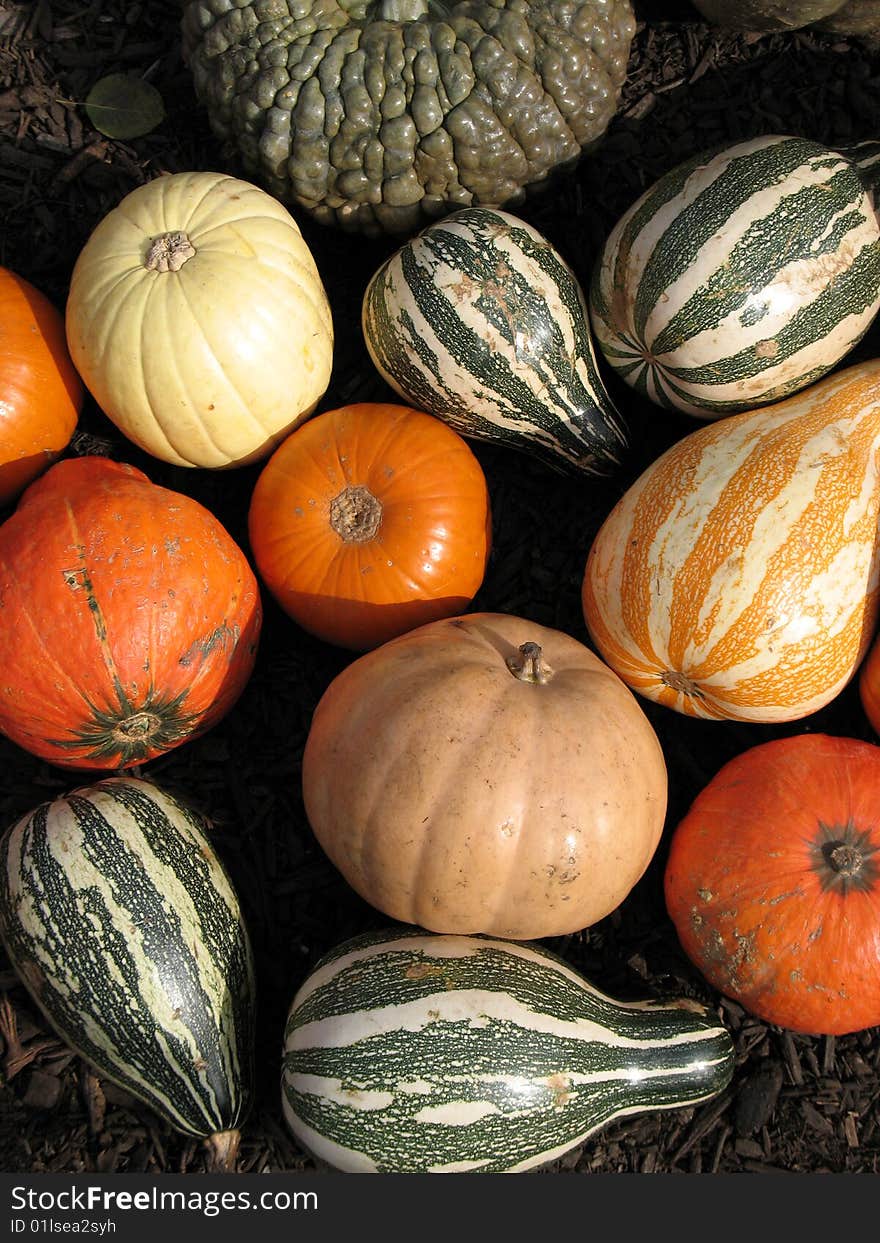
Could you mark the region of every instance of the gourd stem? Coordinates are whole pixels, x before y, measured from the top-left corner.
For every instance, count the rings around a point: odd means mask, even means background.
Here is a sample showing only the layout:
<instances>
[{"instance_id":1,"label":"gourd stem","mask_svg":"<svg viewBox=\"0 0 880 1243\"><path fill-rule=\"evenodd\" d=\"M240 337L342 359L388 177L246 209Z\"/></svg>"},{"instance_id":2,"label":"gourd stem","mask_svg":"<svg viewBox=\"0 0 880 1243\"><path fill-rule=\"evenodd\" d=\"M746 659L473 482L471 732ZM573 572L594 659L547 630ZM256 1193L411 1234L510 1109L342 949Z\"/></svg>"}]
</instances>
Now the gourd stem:
<instances>
[{"instance_id":1,"label":"gourd stem","mask_svg":"<svg viewBox=\"0 0 880 1243\"><path fill-rule=\"evenodd\" d=\"M208 1169L210 1173L232 1172L238 1152L240 1143L240 1132L237 1128L224 1131L217 1132L207 1137L204 1142L208 1152Z\"/></svg>"},{"instance_id":2,"label":"gourd stem","mask_svg":"<svg viewBox=\"0 0 880 1243\"><path fill-rule=\"evenodd\" d=\"M845 876L854 876L860 871L863 861L862 853L854 846L842 842L834 844L827 854L828 862L834 871Z\"/></svg>"},{"instance_id":3,"label":"gourd stem","mask_svg":"<svg viewBox=\"0 0 880 1243\"><path fill-rule=\"evenodd\" d=\"M173 231L153 237L143 264L147 270L160 272L177 271L197 252L184 231Z\"/></svg>"},{"instance_id":4,"label":"gourd stem","mask_svg":"<svg viewBox=\"0 0 880 1243\"><path fill-rule=\"evenodd\" d=\"M518 680L535 684L546 684L553 675L553 670L544 659L541 645L530 641L519 646L517 655L509 657L507 661L508 668Z\"/></svg>"},{"instance_id":5,"label":"gourd stem","mask_svg":"<svg viewBox=\"0 0 880 1243\"><path fill-rule=\"evenodd\" d=\"M369 489L364 486L348 486L334 498L330 506L330 526L345 542L354 543L366 542L376 535L381 525L383 509L381 503Z\"/></svg>"}]
</instances>

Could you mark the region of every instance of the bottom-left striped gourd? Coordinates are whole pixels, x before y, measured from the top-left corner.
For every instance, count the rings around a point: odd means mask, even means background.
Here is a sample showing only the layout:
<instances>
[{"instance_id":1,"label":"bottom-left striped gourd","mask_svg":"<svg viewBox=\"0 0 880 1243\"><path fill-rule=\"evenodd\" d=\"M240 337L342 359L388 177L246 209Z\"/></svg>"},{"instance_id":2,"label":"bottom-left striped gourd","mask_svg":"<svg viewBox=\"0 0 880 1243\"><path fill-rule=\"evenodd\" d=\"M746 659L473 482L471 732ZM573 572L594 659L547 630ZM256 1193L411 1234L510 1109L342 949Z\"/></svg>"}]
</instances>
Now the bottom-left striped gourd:
<instances>
[{"instance_id":1,"label":"bottom-left striped gourd","mask_svg":"<svg viewBox=\"0 0 880 1243\"><path fill-rule=\"evenodd\" d=\"M229 1163L252 1095L255 989L252 951L236 893L196 814L152 783L131 777L111 777L39 806L8 829L0 843L0 936L15 970L58 1035L102 1074L142 1100L180 1132L209 1140L220 1164Z\"/></svg>"}]
</instances>

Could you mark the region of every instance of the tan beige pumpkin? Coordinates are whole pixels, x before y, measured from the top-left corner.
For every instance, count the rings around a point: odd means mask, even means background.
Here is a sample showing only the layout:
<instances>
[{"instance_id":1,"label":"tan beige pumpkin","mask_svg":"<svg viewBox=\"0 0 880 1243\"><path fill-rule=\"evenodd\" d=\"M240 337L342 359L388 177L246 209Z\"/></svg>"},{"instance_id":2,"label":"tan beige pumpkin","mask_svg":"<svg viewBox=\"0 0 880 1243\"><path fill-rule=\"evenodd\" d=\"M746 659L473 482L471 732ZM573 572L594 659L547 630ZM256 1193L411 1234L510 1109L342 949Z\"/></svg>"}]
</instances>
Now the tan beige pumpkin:
<instances>
[{"instance_id":1,"label":"tan beige pumpkin","mask_svg":"<svg viewBox=\"0 0 880 1243\"><path fill-rule=\"evenodd\" d=\"M187 172L159 177L131 192L100 221L81 252L73 270L66 314L68 346L76 367L101 408L134 443L156 457L178 465L221 468L260 459L313 410L329 384L333 346L332 316L318 269L294 219L273 197L247 182L214 172Z\"/></svg>"},{"instance_id":2,"label":"tan beige pumpkin","mask_svg":"<svg viewBox=\"0 0 880 1243\"><path fill-rule=\"evenodd\" d=\"M650 698L689 715L766 722L792 721L821 709L843 689L864 656L878 614L880 491L880 359L853 366L782 402L705 426L675 444L636 480L603 523L588 555L583 586L584 619L598 650L629 686Z\"/></svg>"},{"instance_id":3,"label":"tan beige pumpkin","mask_svg":"<svg viewBox=\"0 0 880 1243\"><path fill-rule=\"evenodd\" d=\"M640 705L618 677L585 646L568 635L512 615L477 613L427 624L357 659L335 678L317 706L304 753L302 774L305 809L319 843L356 892L392 918L443 933L487 933L507 938L533 939L570 933L593 924L616 908L644 873L659 843L666 811L667 777L661 746Z\"/></svg>"}]
</instances>

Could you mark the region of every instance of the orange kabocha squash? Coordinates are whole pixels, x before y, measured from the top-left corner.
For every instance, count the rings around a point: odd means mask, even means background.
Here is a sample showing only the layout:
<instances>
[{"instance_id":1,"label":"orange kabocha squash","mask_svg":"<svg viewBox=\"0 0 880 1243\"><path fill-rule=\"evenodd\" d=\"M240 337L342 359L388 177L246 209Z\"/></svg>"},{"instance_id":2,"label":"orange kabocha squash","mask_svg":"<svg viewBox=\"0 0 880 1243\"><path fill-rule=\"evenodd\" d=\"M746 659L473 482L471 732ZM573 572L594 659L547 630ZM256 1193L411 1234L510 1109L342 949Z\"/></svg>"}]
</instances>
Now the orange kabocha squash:
<instances>
[{"instance_id":1,"label":"orange kabocha squash","mask_svg":"<svg viewBox=\"0 0 880 1243\"><path fill-rule=\"evenodd\" d=\"M844 1034L880 1023L880 748L854 739L805 734L757 745L728 762L701 792L673 834L665 877L666 904L685 952L713 986L765 1021L809 1034Z\"/></svg>"},{"instance_id":2,"label":"orange kabocha squash","mask_svg":"<svg viewBox=\"0 0 880 1243\"><path fill-rule=\"evenodd\" d=\"M38 289L10 270L0 267L0 508L12 502L29 483L44 471L70 442L82 405L85 390L68 353L63 316Z\"/></svg>"},{"instance_id":3,"label":"orange kabocha squash","mask_svg":"<svg viewBox=\"0 0 880 1243\"><path fill-rule=\"evenodd\" d=\"M260 575L283 609L305 629L326 641L351 649L365 651L422 624L463 611L482 583L491 542L490 503L482 469L464 440L443 422L425 413L395 404L361 403L326 412L292 433L266 464L254 489L249 516L250 541Z\"/></svg>"},{"instance_id":4,"label":"orange kabocha squash","mask_svg":"<svg viewBox=\"0 0 880 1243\"><path fill-rule=\"evenodd\" d=\"M15 511L0 528L0 730L20 746L57 765L85 769L112 769L146 761L205 731L231 707L252 671L261 620L258 586L246 558L216 518L194 499L152 484L140 470L102 457L62 460L28 488Z\"/></svg>"},{"instance_id":5,"label":"orange kabocha squash","mask_svg":"<svg viewBox=\"0 0 880 1243\"><path fill-rule=\"evenodd\" d=\"M667 786L665 762L658 739L632 693L590 650L569 635L508 614L477 613L427 624L359 658L336 676L316 708L303 757L304 806L315 835L333 863L362 897L392 918L443 933L487 933L507 938L533 939L570 933L595 923L617 907L644 873L658 845L665 817Z\"/></svg>"},{"instance_id":6,"label":"orange kabocha squash","mask_svg":"<svg viewBox=\"0 0 880 1243\"><path fill-rule=\"evenodd\" d=\"M605 520L589 552L583 585L584 620L600 653L629 686L652 699L690 715L767 722L790 721L816 711L832 700L852 677L866 650L878 610L878 521L880 517L880 360L855 365L780 403L704 426L675 444L639 477Z\"/></svg>"}]
</instances>

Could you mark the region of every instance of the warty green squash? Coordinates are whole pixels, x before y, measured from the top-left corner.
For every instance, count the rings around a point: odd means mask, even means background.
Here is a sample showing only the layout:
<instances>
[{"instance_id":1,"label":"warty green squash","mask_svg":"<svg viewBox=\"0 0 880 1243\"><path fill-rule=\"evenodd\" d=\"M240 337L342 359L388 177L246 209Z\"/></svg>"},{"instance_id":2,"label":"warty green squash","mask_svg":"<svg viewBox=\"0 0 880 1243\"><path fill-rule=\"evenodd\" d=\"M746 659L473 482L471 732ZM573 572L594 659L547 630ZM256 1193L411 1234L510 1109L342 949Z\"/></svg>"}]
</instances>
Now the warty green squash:
<instances>
[{"instance_id":1,"label":"warty green squash","mask_svg":"<svg viewBox=\"0 0 880 1243\"><path fill-rule=\"evenodd\" d=\"M207 835L203 820L171 794L140 778L111 777L37 807L9 828L0 840L0 936L13 967L57 1034L99 1072L138 1098L181 1133L205 1139L218 1169L233 1162L240 1126L250 1107L253 1075L254 971L249 937L233 886Z\"/></svg>"},{"instance_id":2,"label":"warty green squash","mask_svg":"<svg viewBox=\"0 0 880 1243\"><path fill-rule=\"evenodd\" d=\"M282 1104L286 1122L300 1144L330 1166L348 1172L515 1173L543 1166L566 1153L613 1118L694 1104L719 1094L732 1078L733 1048L729 1034L706 1007L688 999L621 1002L606 996L555 955L538 946L488 938L430 934L416 928L400 927L364 935L338 946L317 964L292 1001L283 1037Z\"/></svg>"},{"instance_id":3,"label":"warty green squash","mask_svg":"<svg viewBox=\"0 0 880 1243\"><path fill-rule=\"evenodd\" d=\"M217 136L237 150L246 170L278 198L303 208L321 222L364 233L404 233L448 210L475 204L501 205L522 199L526 187L543 182L556 167L573 161L602 136L615 113L636 24L630 0L334 0L188 0L183 9L183 45L197 95Z\"/></svg>"}]
</instances>

